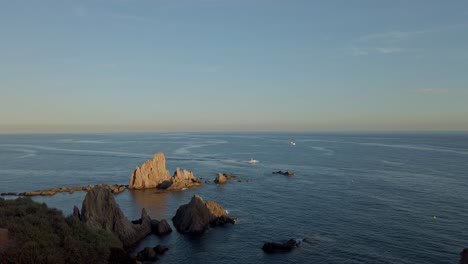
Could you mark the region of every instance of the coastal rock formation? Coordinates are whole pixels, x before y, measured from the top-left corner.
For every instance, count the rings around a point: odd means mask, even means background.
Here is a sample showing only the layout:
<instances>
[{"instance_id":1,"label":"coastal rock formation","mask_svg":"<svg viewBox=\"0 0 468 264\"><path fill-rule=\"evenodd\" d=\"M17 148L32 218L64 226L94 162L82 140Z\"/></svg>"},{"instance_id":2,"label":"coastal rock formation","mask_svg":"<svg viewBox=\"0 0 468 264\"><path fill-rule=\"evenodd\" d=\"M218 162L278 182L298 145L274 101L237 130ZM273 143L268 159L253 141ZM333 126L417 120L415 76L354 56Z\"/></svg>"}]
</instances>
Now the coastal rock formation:
<instances>
[{"instance_id":1,"label":"coastal rock formation","mask_svg":"<svg viewBox=\"0 0 468 264\"><path fill-rule=\"evenodd\" d=\"M194 195L189 203L179 207L175 215L172 219L175 227L181 233L202 234L212 225L221 225L227 223L234 224L234 220L229 217L226 212L221 206L214 202L204 202L200 196Z\"/></svg>"},{"instance_id":2,"label":"coastal rock formation","mask_svg":"<svg viewBox=\"0 0 468 264\"><path fill-rule=\"evenodd\" d=\"M137 189L156 188L160 184L165 181L169 181L171 177L169 172L166 168L166 160L163 152L155 153L152 160L148 160L143 163L140 167L136 167L130 178L129 189Z\"/></svg>"},{"instance_id":3,"label":"coastal rock formation","mask_svg":"<svg viewBox=\"0 0 468 264\"><path fill-rule=\"evenodd\" d=\"M177 168L172 177L166 167L164 154L161 152L154 155L152 160L149 160L143 163L140 167L136 167L130 178L129 189L141 189L156 188L164 190L178 190L188 188L197 187L201 185L201 180L195 177L191 171L183 170Z\"/></svg>"},{"instance_id":4,"label":"coastal rock formation","mask_svg":"<svg viewBox=\"0 0 468 264\"><path fill-rule=\"evenodd\" d=\"M286 172L280 171L276 171L278 172L272 172L272 174L279 174L287 176L294 176L295 174L294 172L290 171L284 171Z\"/></svg>"},{"instance_id":5,"label":"coastal rock formation","mask_svg":"<svg viewBox=\"0 0 468 264\"><path fill-rule=\"evenodd\" d=\"M145 209L142 210L141 219L133 222L133 223L128 220L118 206L110 190L102 187L96 187L89 191L84 199L80 215L78 211L78 213L81 217L81 221L90 226L105 229L113 232L122 242L124 246L130 246L139 241L151 233L151 219L147 214Z\"/></svg>"},{"instance_id":6,"label":"coastal rock formation","mask_svg":"<svg viewBox=\"0 0 468 264\"><path fill-rule=\"evenodd\" d=\"M468 264L468 248L464 248L460 253L460 257L459 264Z\"/></svg>"},{"instance_id":7,"label":"coastal rock formation","mask_svg":"<svg viewBox=\"0 0 468 264\"><path fill-rule=\"evenodd\" d=\"M177 168L173 175L171 179L172 184L166 189L171 190L179 190L184 188L188 188L197 187L201 185L201 180L195 177L191 171L183 170Z\"/></svg>"},{"instance_id":8,"label":"coastal rock formation","mask_svg":"<svg viewBox=\"0 0 468 264\"><path fill-rule=\"evenodd\" d=\"M151 220L151 225L152 233L160 236L168 234L172 232L172 229L168 223L165 219L160 220L162 221L155 220Z\"/></svg>"},{"instance_id":9,"label":"coastal rock formation","mask_svg":"<svg viewBox=\"0 0 468 264\"><path fill-rule=\"evenodd\" d=\"M19 193L20 196L51 196L57 194L55 193L63 192L67 192L71 194L72 193L76 191L89 191L96 187L99 187L109 189L113 194L117 194L122 192L126 190L128 186L124 185L116 185L118 184L111 185L103 183L102 184L94 185L82 186L68 187L64 187L56 188L45 190L38 190L36 191ZM8 195L12 195L15 193L8 193Z\"/></svg>"},{"instance_id":10,"label":"coastal rock formation","mask_svg":"<svg viewBox=\"0 0 468 264\"><path fill-rule=\"evenodd\" d=\"M268 242L263 244L262 250L268 253L283 252L288 252L295 248L299 245L295 239L291 239L284 243Z\"/></svg>"},{"instance_id":11,"label":"coastal rock formation","mask_svg":"<svg viewBox=\"0 0 468 264\"><path fill-rule=\"evenodd\" d=\"M139 261L144 261L142 262L150 261L154 261L158 260L157 256L160 255L164 254L165 252L169 250L166 246L160 245L158 245L152 248L150 247L146 247L141 251L137 254L136 259Z\"/></svg>"},{"instance_id":12,"label":"coastal rock formation","mask_svg":"<svg viewBox=\"0 0 468 264\"><path fill-rule=\"evenodd\" d=\"M236 178L236 176L225 173L218 173L214 181L215 183L219 184L223 184L227 182L227 181L232 179L235 178Z\"/></svg>"}]
</instances>

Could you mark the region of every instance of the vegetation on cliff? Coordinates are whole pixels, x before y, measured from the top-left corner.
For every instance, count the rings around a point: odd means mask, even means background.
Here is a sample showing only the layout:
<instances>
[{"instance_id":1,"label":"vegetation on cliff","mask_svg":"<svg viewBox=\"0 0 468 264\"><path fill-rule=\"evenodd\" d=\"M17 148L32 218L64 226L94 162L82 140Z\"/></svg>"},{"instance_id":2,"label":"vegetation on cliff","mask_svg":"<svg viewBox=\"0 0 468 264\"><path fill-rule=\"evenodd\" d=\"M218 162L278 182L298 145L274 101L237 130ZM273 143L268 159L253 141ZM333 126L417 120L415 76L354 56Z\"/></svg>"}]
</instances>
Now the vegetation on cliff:
<instances>
[{"instance_id":1,"label":"vegetation on cliff","mask_svg":"<svg viewBox=\"0 0 468 264\"><path fill-rule=\"evenodd\" d=\"M46 204L41 204L34 202L29 198L19 198L15 200L6 200L0 199L0 228L5 228L9 230L9 242L0 249L0 264L13 263L100 263L106 262L110 254L110 248L121 248L122 244L117 237L110 232L105 230L89 227L72 216L64 217L60 210L48 208Z\"/></svg>"}]
</instances>

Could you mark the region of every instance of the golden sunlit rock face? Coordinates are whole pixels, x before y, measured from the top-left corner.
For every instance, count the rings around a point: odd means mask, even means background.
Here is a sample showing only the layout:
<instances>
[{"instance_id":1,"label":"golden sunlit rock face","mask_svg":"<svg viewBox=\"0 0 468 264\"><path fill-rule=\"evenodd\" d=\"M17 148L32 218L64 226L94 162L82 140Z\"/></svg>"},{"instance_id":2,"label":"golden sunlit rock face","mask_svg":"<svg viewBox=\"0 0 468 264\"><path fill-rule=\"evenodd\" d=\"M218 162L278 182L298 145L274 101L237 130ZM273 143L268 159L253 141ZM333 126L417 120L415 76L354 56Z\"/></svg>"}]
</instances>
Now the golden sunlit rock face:
<instances>
[{"instance_id":1,"label":"golden sunlit rock face","mask_svg":"<svg viewBox=\"0 0 468 264\"><path fill-rule=\"evenodd\" d=\"M136 167L130 178L129 189L139 189L156 188L160 184L171 179L170 173L166 168L166 161L164 153L161 152L154 154L153 159L145 161L140 167Z\"/></svg>"}]
</instances>

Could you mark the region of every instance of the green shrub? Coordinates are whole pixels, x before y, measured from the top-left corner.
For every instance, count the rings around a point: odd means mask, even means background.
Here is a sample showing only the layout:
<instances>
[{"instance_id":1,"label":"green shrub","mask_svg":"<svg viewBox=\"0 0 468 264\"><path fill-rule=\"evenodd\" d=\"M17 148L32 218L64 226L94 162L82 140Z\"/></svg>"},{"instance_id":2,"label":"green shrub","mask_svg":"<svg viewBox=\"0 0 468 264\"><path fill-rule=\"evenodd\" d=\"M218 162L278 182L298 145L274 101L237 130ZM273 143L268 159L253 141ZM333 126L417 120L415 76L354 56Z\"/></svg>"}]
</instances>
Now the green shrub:
<instances>
[{"instance_id":1,"label":"green shrub","mask_svg":"<svg viewBox=\"0 0 468 264\"><path fill-rule=\"evenodd\" d=\"M93 229L88 227L74 217L64 217L61 211L48 208L46 204L41 204L34 202L29 198L19 198L15 200L6 200L0 199L0 228L8 228L13 244L7 247L0 257L0 264L15 263L103 263L108 259L111 247L121 248L122 245L118 238L108 231L100 229Z\"/></svg>"}]
</instances>

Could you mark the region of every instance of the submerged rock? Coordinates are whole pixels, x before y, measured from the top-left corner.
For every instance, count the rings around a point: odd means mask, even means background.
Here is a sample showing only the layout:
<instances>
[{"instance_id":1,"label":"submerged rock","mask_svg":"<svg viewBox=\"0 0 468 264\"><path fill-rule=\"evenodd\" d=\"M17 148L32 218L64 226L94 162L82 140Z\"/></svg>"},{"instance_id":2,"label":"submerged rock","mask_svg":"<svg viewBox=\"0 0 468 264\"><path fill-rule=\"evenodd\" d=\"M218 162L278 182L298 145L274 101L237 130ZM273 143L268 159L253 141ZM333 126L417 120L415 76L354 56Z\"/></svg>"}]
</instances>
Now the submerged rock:
<instances>
[{"instance_id":1,"label":"submerged rock","mask_svg":"<svg viewBox=\"0 0 468 264\"><path fill-rule=\"evenodd\" d=\"M114 233L122 242L124 246L131 246L151 233L151 219L147 214L145 209L142 209L141 218L134 223L130 222L121 211L110 190L100 187L96 187L89 191L84 199L81 211L81 221L89 226L108 230Z\"/></svg>"},{"instance_id":2,"label":"submerged rock","mask_svg":"<svg viewBox=\"0 0 468 264\"><path fill-rule=\"evenodd\" d=\"M158 245L152 248L150 247L146 247L137 254L136 259L139 261L154 261L158 260L157 256L160 255L164 254L165 252L169 250L166 246L160 245Z\"/></svg>"},{"instance_id":3,"label":"submerged rock","mask_svg":"<svg viewBox=\"0 0 468 264\"><path fill-rule=\"evenodd\" d=\"M268 242L263 244L262 250L268 253L283 252L288 252L292 250L298 246L299 245L295 239L291 239L284 243Z\"/></svg>"},{"instance_id":4,"label":"submerged rock","mask_svg":"<svg viewBox=\"0 0 468 264\"><path fill-rule=\"evenodd\" d=\"M194 195L189 203L179 207L175 215L172 219L175 227L180 233L199 234L203 234L210 226L221 225L228 223L234 224L235 221L229 217L224 209L216 203L211 201L205 202L203 200L200 196Z\"/></svg>"},{"instance_id":5,"label":"submerged rock","mask_svg":"<svg viewBox=\"0 0 468 264\"><path fill-rule=\"evenodd\" d=\"M294 176L295 174L294 172L290 171L284 171L286 172L280 171L276 171L278 172L272 172L272 174L279 174L287 176Z\"/></svg>"}]
</instances>

